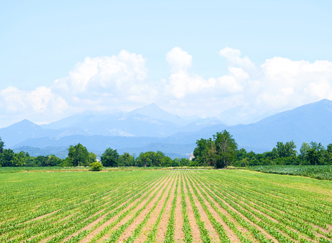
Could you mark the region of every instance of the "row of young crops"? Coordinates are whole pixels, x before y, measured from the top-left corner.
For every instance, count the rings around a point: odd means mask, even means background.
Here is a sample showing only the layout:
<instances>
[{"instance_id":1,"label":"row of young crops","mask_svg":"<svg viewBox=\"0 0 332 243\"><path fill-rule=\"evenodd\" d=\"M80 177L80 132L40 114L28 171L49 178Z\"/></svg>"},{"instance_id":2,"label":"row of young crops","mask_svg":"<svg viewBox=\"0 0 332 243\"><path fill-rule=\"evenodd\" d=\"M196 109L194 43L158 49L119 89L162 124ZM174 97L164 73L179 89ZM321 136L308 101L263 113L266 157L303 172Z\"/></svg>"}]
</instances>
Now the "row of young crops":
<instances>
[{"instance_id":1,"label":"row of young crops","mask_svg":"<svg viewBox=\"0 0 332 243\"><path fill-rule=\"evenodd\" d=\"M0 242L206 242L332 242L332 183L328 181L319 181L307 178L265 174L247 171L213 170L175 170L173 171L144 171L93 173L87 172L27 173L4 174L0 179L2 192L0 204Z\"/></svg>"}]
</instances>

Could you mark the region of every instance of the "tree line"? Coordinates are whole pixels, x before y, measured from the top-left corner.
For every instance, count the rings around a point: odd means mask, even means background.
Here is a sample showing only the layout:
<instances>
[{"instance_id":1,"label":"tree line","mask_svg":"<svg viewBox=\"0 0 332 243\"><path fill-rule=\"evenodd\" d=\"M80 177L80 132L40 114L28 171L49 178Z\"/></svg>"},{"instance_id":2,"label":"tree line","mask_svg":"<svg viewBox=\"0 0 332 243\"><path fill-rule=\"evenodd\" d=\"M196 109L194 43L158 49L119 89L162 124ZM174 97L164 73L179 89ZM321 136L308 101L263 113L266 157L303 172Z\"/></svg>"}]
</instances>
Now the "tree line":
<instances>
[{"instance_id":1,"label":"tree line","mask_svg":"<svg viewBox=\"0 0 332 243\"><path fill-rule=\"evenodd\" d=\"M303 142L298 152L295 143L291 141L285 143L281 142L277 142L277 145L270 151L262 153L248 152L243 148L239 149L235 139L225 130L218 133L211 138L197 140L196 145L197 145L194 151L195 158L193 162L197 166L213 166L216 168L223 168L227 166L232 166L241 167L261 165L332 165L332 144L330 144L325 147L320 143L314 142L309 143Z\"/></svg>"},{"instance_id":2,"label":"tree line","mask_svg":"<svg viewBox=\"0 0 332 243\"><path fill-rule=\"evenodd\" d=\"M196 141L196 147L194 150L194 159L191 161L185 158L180 158L172 159L160 151L155 152L151 151L142 153L137 157L126 152L119 155L116 149L108 148L105 151L100 157L100 161L104 167L122 167L127 166L150 167L167 167L190 166L213 166L216 168L222 168L229 166L243 167L261 165L332 165L332 143L325 147L320 143L312 142L308 144L304 142L298 152L294 141L285 142L277 142L276 146L270 151L262 153L248 152L244 148L238 149L238 145L232 135L225 130L221 132L218 132L209 139L201 139ZM97 161L97 155L91 152L88 152L87 148L80 144L68 147L68 155L65 159L61 159L54 155L33 157L25 152L14 153L13 150L4 148L4 142L0 139L0 166L8 167L9 166L27 166L31 167L38 166L61 166L65 167L74 166L87 166Z\"/></svg>"},{"instance_id":3,"label":"tree line","mask_svg":"<svg viewBox=\"0 0 332 243\"><path fill-rule=\"evenodd\" d=\"M68 149L68 155L65 159L61 159L54 155L42 156L42 155L34 157L30 156L29 153L25 152L14 153L13 150L4 148L4 143L0 137L0 167L20 167L24 166L29 167L54 166L70 167L71 166L88 166L97 161L97 155L92 152L89 152L86 147L81 144L80 143L74 146L70 146ZM142 153L137 157L126 152L120 155L119 154L116 149L108 148L104 152L100 157L100 161L104 167L121 167L128 166L151 167L166 167L189 166L190 164L189 159L181 158L172 159L160 151L155 152L151 151Z\"/></svg>"}]
</instances>

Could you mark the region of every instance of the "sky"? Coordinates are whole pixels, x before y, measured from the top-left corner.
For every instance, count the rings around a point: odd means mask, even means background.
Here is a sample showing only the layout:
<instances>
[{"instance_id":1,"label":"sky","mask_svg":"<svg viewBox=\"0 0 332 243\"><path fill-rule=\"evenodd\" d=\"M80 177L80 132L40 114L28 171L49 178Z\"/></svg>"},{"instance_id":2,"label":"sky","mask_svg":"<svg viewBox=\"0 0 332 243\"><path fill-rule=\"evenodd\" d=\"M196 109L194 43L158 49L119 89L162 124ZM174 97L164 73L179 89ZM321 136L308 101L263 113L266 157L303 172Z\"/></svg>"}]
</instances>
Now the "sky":
<instances>
[{"instance_id":1,"label":"sky","mask_svg":"<svg viewBox=\"0 0 332 243\"><path fill-rule=\"evenodd\" d=\"M170 112L180 116L197 115L203 117L219 117L233 124L254 122L265 116L323 99L332 99L332 26L332 1L297 1L293 0L267 1L256 0L212 1L97 1L17 1L0 1L0 127L5 127L26 118L38 124L51 122L85 110L108 111L118 109L127 111L153 103Z\"/></svg>"}]
</instances>

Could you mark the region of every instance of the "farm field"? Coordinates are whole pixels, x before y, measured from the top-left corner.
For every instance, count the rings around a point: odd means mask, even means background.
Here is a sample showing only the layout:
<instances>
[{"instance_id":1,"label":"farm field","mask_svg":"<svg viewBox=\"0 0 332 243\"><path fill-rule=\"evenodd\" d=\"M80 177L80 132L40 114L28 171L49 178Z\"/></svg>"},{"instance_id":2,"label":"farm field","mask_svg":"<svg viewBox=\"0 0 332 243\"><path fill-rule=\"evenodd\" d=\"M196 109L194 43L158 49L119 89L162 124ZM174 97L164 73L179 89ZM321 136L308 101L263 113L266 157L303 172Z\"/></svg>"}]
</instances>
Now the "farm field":
<instances>
[{"instance_id":1,"label":"farm field","mask_svg":"<svg viewBox=\"0 0 332 243\"><path fill-rule=\"evenodd\" d=\"M1 195L0 206L0 242L332 242L332 182L297 176L290 176L242 170L150 170L146 171L89 172L57 172L1 173L0 178Z\"/></svg>"},{"instance_id":2,"label":"farm field","mask_svg":"<svg viewBox=\"0 0 332 243\"><path fill-rule=\"evenodd\" d=\"M284 174L291 175L296 175L310 177L318 179L328 180L332 180L332 166L330 165L300 165L302 166L294 165L271 165L267 166L254 166L248 167L249 170L258 171L266 173Z\"/></svg>"}]
</instances>

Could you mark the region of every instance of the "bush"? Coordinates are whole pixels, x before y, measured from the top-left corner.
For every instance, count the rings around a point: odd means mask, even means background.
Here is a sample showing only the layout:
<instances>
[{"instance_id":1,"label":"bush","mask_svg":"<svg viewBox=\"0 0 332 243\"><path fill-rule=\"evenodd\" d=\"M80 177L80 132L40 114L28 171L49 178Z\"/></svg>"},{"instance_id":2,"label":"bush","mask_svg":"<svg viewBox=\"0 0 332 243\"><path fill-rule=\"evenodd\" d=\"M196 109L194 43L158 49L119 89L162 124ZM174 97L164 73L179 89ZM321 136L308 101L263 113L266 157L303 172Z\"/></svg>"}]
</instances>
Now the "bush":
<instances>
[{"instance_id":1,"label":"bush","mask_svg":"<svg viewBox=\"0 0 332 243\"><path fill-rule=\"evenodd\" d=\"M101 171L103 167L103 165L99 162L94 162L90 164L91 168L90 167L90 171Z\"/></svg>"}]
</instances>

